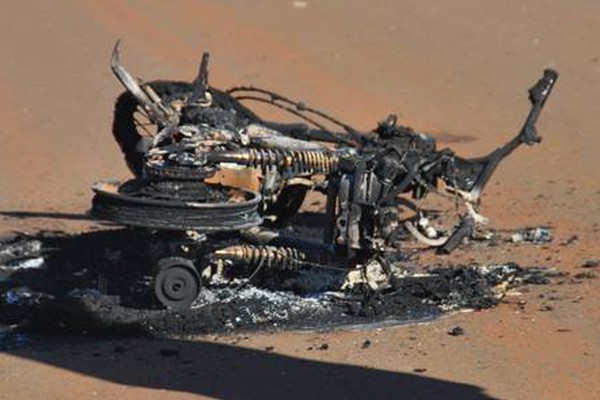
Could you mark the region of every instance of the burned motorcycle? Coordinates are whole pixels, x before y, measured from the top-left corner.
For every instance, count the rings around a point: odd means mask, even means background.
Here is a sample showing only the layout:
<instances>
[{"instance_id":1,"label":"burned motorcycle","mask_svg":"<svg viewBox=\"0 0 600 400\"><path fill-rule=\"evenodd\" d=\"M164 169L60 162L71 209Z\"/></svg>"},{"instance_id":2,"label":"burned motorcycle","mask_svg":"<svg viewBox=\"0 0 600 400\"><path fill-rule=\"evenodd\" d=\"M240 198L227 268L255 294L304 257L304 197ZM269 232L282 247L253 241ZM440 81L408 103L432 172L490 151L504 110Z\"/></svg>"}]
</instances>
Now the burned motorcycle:
<instances>
[{"instance_id":1,"label":"burned motorcycle","mask_svg":"<svg viewBox=\"0 0 600 400\"><path fill-rule=\"evenodd\" d=\"M125 183L101 182L94 185L93 216L123 225L151 229L155 238L172 244L156 258L155 292L162 305L179 310L191 306L201 289L203 271L240 265L275 270L293 270L318 267L354 270L377 261L385 270L391 256L402 252L404 242L410 237L448 254L486 220L478 211L481 193L501 161L523 144L532 145L540 141L534 125L558 77L556 71L546 70L543 76L529 91L531 108L522 129L511 141L483 157L469 159L458 156L448 149L437 150L435 138L398 124L395 116L389 116L371 132L362 133L325 113L267 90L250 87L238 87L224 91L211 87L208 82L208 54L203 55L197 78L191 83L166 81L142 82L133 78L119 63L118 43L112 55L111 69L127 90L116 102L113 133L135 178ZM325 198L323 237L319 240L308 239L285 229L310 190L321 193ZM433 227L431 215L418 204L431 193L448 196L464 205L457 223L446 230ZM265 103L291 113L304 122L289 124L264 120L244 104L250 101ZM256 172L254 185L228 185L217 175L227 169Z\"/></svg>"}]
</instances>

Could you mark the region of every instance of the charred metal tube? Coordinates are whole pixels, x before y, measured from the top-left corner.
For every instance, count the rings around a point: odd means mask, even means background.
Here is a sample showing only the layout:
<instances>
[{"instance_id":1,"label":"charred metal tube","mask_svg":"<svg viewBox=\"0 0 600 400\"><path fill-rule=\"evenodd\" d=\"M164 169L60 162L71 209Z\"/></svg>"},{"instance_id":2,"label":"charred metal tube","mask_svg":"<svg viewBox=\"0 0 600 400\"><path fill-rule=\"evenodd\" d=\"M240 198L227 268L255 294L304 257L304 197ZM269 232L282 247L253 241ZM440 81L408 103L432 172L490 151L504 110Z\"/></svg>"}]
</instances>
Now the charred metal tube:
<instances>
[{"instance_id":1,"label":"charred metal tube","mask_svg":"<svg viewBox=\"0 0 600 400\"><path fill-rule=\"evenodd\" d=\"M193 81L194 90L193 94L189 98L186 105L202 104L206 104L209 99L207 96L207 91L209 90L208 77L208 69L209 53L205 52L204 51L197 78Z\"/></svg>"},{"instance_id":2,"label":"charred metal tube","mask_svg":"<svg viewBox=\"0 0 600 400\"><path fill-rule=\"evenodd\" d=\"M538 135L535 126L538 118L558 78L558 73L551 69L546 69L543 76L534 86L529 89L529 97L532 107L527 117L523 127L519 135L518 136L521 142L530 145L541 141L541 139Z\"/></svg>"},{"instance_id":3,"label":"charred metal tube","mask_svg":"<svg viewBox=\"0 0 600 400\"><path fill-rule=\"evenodd\" d=\"M495 150L491 153L484 157L472 159L463 159L457 156L455 161L460 173L466 178L464 183L456 188L458 189L467 192L471 201L476 201L480 198L481 193L500 163L502 161L514 151L523 144L532 145L541 141L536 129L535 125L540 114L558 78L558 73L550 69L546 69L542 78L533 86L529 90L529 99L531 103L531 108L525 121L524 125L518 134L509 142ZM450 185L454 184L449 180Z\"/></svg>"},{"instance_id":4,"label":"charred metal tube","mask_svg":"<svg viewBox=\"0 0 600 400\"><path fill-rule=\"evenodd\" d=\"M146 111L152 121L162 126L167 126L177 120L171 112L161 104L155 93L152 94L151 87L147 93L138 82L120 63L119 49L120 41L117 41L114 48L111 59L111 68L114 74L122 85L134 96L139 103Z\"/></svg>"},{"instance_id":5,"label":"charred metal tube","mask_svg":"<svg viewBox=\"0 0 600 400\"><path fill-rule=\"evenodd\" d=\"M463 217L458 227L448 239L442 246L438 248L438 253L443 254L449 254L457 248L461 244L464 239L472 234L475 227L475 221L473 217L469 215Z\"/></svg>"},{"instance_id":6,"label":"charred metal tube","mask_svg":"<svg viewBox=\"0 0 600 400\"><path fill-rule=\"evenodd\" d=\"M233 163L250 167L258 167L265 168L274 166L283 169L291 169L294 173L301 174L308 173L312 174L317 173L322 173L326 174L337 170L339 159L336 153L328 151L304 150L259 149L253 148L246 148L235 151L215 152L206 154L208 163Z\"/></svg>"}]
</instances>

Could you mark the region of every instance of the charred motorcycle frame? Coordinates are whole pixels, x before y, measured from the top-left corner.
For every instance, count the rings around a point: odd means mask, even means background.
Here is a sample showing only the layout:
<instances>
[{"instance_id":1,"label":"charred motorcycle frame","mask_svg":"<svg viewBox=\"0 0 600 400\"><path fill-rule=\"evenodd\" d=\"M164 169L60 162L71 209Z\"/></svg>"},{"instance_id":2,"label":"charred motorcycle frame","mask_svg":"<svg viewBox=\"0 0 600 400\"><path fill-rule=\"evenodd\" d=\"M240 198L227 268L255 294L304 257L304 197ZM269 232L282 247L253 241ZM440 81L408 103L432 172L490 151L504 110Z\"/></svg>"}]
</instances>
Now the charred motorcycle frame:
<instances>
[{"instance_id":1,"label":"charred motorcycle frame","mask_svg":"<svg viewBox=\"0 0 600 400\"><path fill-rule=\"evenodd\" d=\"M411 237L444 253L450 253L486 219L478 213L481 194L500 162L523 144L532 145L541 141L534 126L558 76L554 70L545 70L543 76L529 91L531 109L520 132L510 141L484 157L464 158L447 149L437 150L435 138L398 124L396 116L390 115L371 132L362 133L325 113L267 90L250 87L236 87L223 92L208 84L208 53L203 55L198 75L193 82L156 81L145 83L132 77L120 63L117 43L111 59L112 71L127 90L116 100L113 133L135 178L125 183L101 182L94 185L93 216L123 225L150 229L158 240L173 244L156 258L155 292L161 303L168 308L180 309L189 307L198 295L203 281L201 274L208 267L242 265L283 270L318 267L354 270L376 261L385 271L391 257L402 252L403 243ZM310 240L282 229L300 208L309 190L325 195L324 229L322 240ZM430 193L443 194L464 205L455 225L445 231L431 223L436 217L418 204ZM254 170L259 174L258 190L229 186L215 178L217 172L226 168ZM263 119L243 104L250 101L265 103L297 116L303 123L279 123Z\"/></svg>"}]
</instances>

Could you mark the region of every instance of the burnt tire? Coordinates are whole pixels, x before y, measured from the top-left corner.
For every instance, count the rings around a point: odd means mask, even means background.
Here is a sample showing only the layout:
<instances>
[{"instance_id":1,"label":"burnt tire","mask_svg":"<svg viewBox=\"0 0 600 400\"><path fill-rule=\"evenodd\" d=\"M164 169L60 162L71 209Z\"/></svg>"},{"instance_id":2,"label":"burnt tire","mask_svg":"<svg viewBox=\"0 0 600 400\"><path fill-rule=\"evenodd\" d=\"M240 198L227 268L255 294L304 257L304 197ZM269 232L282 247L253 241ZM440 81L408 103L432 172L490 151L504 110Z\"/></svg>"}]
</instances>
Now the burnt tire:
<instances>
[{"instance_id":1,"label":"burnt tire","mask_svg":"<svg viewBox=\"0 0 600 400\"><path fill-rule=\"evenodd\" d=\"M219 185L207 185L192 182L187 184L204 186L206 190L196 196L194 191L177 191L177 187L183 184L179 182L160 182L161 191L148 191L155 186L140 180L131 180L122 184L115 182L98 182L92 188L95 192L91 212L92 216L122 225L165 230L197 230L203 232L234 231L260 225L262 221L259 211L261 196L255 192Z\"/></svg>"},{"instance_id":2,"label":"burnt tire","mask_svg":"<svg viewBox=\"0 0 600 400\"><path fill-rule=\"evenodd\" d=\"M161 304L168 309L180 311L189 309L200 293L201 287L201 281L200 276L194 264L191 260L180 257L169 257L159 260L157 265L158 271L155 280L154 288L156 297Z\"/></svg>"}]
</instances>

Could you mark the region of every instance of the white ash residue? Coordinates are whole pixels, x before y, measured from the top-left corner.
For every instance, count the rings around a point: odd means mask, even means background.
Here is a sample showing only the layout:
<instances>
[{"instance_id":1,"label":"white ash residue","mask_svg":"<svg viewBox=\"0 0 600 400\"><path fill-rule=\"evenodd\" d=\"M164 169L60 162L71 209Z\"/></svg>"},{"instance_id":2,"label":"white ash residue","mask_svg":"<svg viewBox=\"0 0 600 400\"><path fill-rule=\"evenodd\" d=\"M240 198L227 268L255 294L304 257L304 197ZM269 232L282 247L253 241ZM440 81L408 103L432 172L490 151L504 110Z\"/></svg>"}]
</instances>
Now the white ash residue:
<instances>
[{"instance_id":1,"label":"white ash residue","mask_svg":"<svg viewBox=\"0 0 600 400\"><path fill-rule=\"evenodd\" d=\"M227 287L215 288L205 288L201 291L200 295L192 307L192 312L201 312L204 307L215 306L224 307L233 306L235 312L224 323L226 327L231 328L238 326L257 325L270 325L275 326L279 323L296 320L305 316L317 317L329 313L331 309L331 304L328 293L321 293L317 295L307 296L298 295L291 292L279 291L273 291L248 284L243 284L236 288Z\"/></svg>"}]
</instances>

